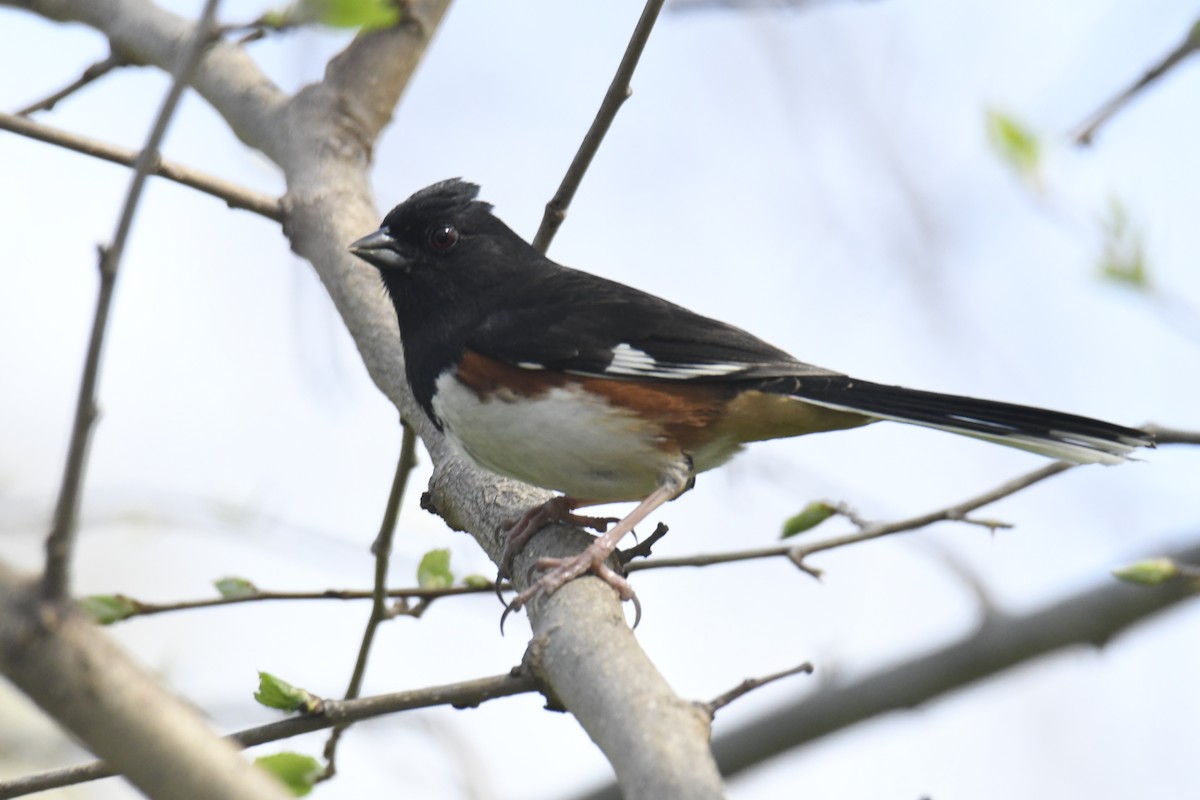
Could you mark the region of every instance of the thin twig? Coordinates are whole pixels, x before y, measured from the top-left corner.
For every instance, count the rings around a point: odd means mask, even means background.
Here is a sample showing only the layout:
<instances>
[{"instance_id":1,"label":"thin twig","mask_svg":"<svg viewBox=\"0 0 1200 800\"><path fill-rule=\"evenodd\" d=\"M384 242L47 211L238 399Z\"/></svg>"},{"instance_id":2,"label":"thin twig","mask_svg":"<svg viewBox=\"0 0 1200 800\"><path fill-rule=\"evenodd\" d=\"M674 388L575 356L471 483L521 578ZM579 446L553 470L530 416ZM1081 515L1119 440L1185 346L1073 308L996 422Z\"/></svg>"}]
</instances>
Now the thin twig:
<instances>
[{"instance_id":1,"label":"thin twig","mask_svg":"<svg viewBox=\"0 0 1200 800\"><path fill-rule=\"evenodd\" d=\"M112 243L107 248L101 247L99 261L100 283L94 319L77 402L68 454L51 530L46 541L46 564L43 579L43 589L46 599L59 600L68 594L70 556L72 552L89 441L97 414L96 388L108 317L122 255L146 180L159 158L159 148L182 95L211 38L213 21L218 0L208 0L196 24L193 35L178 59L172 82L144 147L135 164L130 184Z\"/></svg>"},{"instance_id":2,"label":"thin twig","mask_svg":"<svg viewBox=\"0 0 1200 800\"><path fill-rule=\"evenodd\" d=\"M670 531L666 523L658 522L655 529L648 538L627 549L617 552L623 566L635 558L647 558L651 555L653 546Z\"/></svg>"},{"instance_id":3,"label":"thin twig","mask_svg":"<svg viewBox=\"0 0 1200 800\"><path fill-rule=\"evenodd\" d=\"M106 58L94 63L85 69L80 77L62 89L17 111L17 115L24 117L40 111L53 109L57 103L74 93L82 89L117 68L130 65L130 62L114 53L110 53Z\"/></svg>"},{"instance_id":4,"label":"thin twig","mask_svg":"<svg viewBox=\"0 0 1200 800\"><path fill-rule=\"evenodd\" d=\"M329 589L320 591L298 592L272 591L255 591L246 594L163 603L148 603L118 595L128 601L131 608L121 621L134 618L174 612L266 601L361 600L373 600L376 594L371 590L351 590ZM385 593L389 599L427 601L452 596L491 593L496 590L491 583L478 586L461 586L438 588L410 588L390 589ZM510 584L504 583L501 588L508 591L512 588Z\"/></svg>"},{"instance_id":5,"label":"thin twig","mask_svg":"<svg viewBox=\"0 0 1200 800\"><path fill-rule=\"evenodd\" d=\"M278 199L245 188L233 183L168 160L155 159L146 168L153 174L218 198L232 208L247 210L281 223L285 217ZM0 112L0 130L5 130L79 153L129 167L136 165L140 154L136 151L75 134L14 115Z\"/></svg>"},{"instance_id":6,"label":"thin twig","mask_svg":"<svg viewBox=\"0 0 1200 800\"><path fill-rule=\"evenodd\" d=\"M375 558L375 568L372 611L365 627L354 670L344 696L347 701L359 698L371 647L379 624L389 618L387 587L387 576L395 529L409 476L416 463L416 437L412 427L402 423L403 435L400 454L378 535L371 548ZM348 723L333 728L324 748L325 768L317 780L328 780L336 774L336 757L338 743Z\"/></svg>"},{"instance_id":7,"label":"thin twig","mask_svg":"<svg viewBox=\"0 0 1200 800\"><path fill-rule=\"evenodd\" d=\"M582 142L555 195L546 206L543 219L533 240L533 246L540 252L545 253L558 229L565 218L566 212L590 164L621 106L632 93L630 81L665 0L648 0L628 44L627 48L593 122Z\"/></svg>"},{"instance_id":8,"label":"thin twig","mask_svg":"<svg viewBox=\"0 0 1200 800\"><path fill-rule=\"evenodd\" d=\"M890 534L916 529L940 521L954 521L985 526L989 529L1011 527L1008 523L966 517L969 512L1011 495L1033 484L1069 469L1072 465L1066 462L1055 462L1047 466L1006 483L986 493L953 506L891 523L869 523L839 503L837 510L858 528L856 532L816 543L801 552L800 556ZM626 572L681 567L701 567L743 561L794 555L799 548L793 545L776 545L768 547L673 558L650 558L644 561L630 560L648 554L648 547L667 532L662 524L645 542L622 552ZM134 608L128 618L185 610L250 602L301 600L358 600L374 598L374 592L358 590L331 590L311 592L283 592L261 591L241 596L225 597L157 604L132 600ZM438 588L404 588L387 590L387 597L414 600L432 600L445 597L495 592L494 585ZM1200 444L1200 433L1146 424L1142 429L1154 435L1159 444ZM511 585L503 584L501 589L511 589Z\"/></svg>"},{"instance_id":9,"label":"thin twig","mask_svg":"<svg viewBox=\"0 0 1200 800\"><path fill-rule=\"evenodd\" d=\"M1200 19L1189 30L1183 41L1177 46L1130 87L1106 103L1090 117L1088 122L1082 125L1074 137L1075 144L1082 146L1090 145L1098 129L1138 94L1192 54L1200 50Z\"/></svg>"},{"instance_id":10,"label":"thin twig","mask_svg":"<svg viewBox=\"0 0 1200 800\"><path fill-rule=\"evenodd\" d=\"M971 522L992 527L997 524L969 520L966 516L969 512L1013 494L1029 486L1070 469L1075 466L1072 462L1058 461L1012 480L990 491L952 506L895 522L869 524L852 533L804 545L782 545L716 554L703 554L689 557L654 559L629 564L626 569L631 572L647 569L686 566L698 567L740 561L786 556L803 569L815 575L820 573L803 564L803 560L814 553L892 534L921 528L936 522L945 521Z\"/></svg>"},{"instance_id":11,"label":"thin twig","mask_svg":"<svg viewBox=\"0 0 1200 800\"><path fill-rule=\"evenodd\" d=\"M714 717L717 711L749 693L770 683L802 673L811 674L814 668L811 662L804 662L792 668L760 678L749 678L743 681L738 685L708 702L698 704L710 719Z\"/></svg>"},{"instance_id":12,"label":"thin twig","mask_svg":"<svg viewBox=\"0 0 1200 800\"><path fill-rule=\"evenodd\" d=\"M1076 464L1065 461L1057 461L1014 479L990 491L955 505L897 522L872 525L848 535L792 548L789 557L797 566L806 569L802 559L814 553L880 537L903 531L914 530L941 521L963 521L980 524L966 517L970 512L1016 493L1032 485L1073 468ZM986 527L998 527L989 523Z\"/></svg>"},{"instance_id":13,"label":"thin twig","mask_svg":"<svg viewBox=\"0 0 1200 800\"><path fill-rule=\"evenodd\" d=\"M1142 430L1152 435L1156 444L1161 445L1183 444L1188 445L1200 445L1200 431L1191 431L1152 424L1144 425Z\"/></svg>"},{"instance_id":14,"label":"thin twig","mask_svg":"<svg viewBox=\"0 0 1200 800\"><path fill-rule=\"evenodd\" d=\"M298 716L231 734L227 737L245 748L398 712L444 705L460 708L476 707L492 699L539 691L536 679L518 667L504 674L450 684L353 700L325 700L320 715ZM55 788L80 784L115 775L101 760L0 782L0 800L5 800Z\"/></svg>"}]
</instances>

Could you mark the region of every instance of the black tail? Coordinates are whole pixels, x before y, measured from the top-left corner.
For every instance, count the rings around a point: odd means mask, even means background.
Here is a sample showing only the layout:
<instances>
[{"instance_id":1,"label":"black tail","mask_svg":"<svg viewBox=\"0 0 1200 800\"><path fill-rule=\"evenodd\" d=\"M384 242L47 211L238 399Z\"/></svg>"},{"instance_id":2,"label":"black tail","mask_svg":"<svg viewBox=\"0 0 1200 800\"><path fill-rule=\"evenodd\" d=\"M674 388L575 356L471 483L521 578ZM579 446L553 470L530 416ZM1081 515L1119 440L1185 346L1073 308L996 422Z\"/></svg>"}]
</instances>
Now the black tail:
<instances>
[{"instance_id":1,"label":"black tail","mask_svg":"<svg viewBox=\"0 0 1200 800\"><path fill-rule=\"evenodd\" d=\"M781 379L763 388L828 408L864 414L873 417L939 429L1078 463L1121 463L1137 447L1154 447L1153 435L1140 430L1067 413L995 401L882 385L837 375Z\"/></svg>"}]
</instances>

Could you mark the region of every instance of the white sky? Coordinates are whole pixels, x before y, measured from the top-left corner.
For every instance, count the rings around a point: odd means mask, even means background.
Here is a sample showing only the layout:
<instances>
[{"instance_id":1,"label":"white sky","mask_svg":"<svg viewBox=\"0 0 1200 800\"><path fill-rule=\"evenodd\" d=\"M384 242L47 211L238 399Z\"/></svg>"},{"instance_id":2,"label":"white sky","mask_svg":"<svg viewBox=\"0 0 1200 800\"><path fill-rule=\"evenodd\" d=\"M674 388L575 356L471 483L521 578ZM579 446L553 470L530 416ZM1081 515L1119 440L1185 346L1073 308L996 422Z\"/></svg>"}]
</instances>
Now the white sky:
<instances>
[{"instance_id":1,"label":"white sky","mask_svg":"<svg viewBox=\"0 0 1200 800\"><path fill-rule=\"evenodd\" d=\"M1039 404L1124 422L1200 427L1199 121L1200 61L1185 65L1119 116L1086 152L1069 149L1064 134L1176 44L1196 16L1194 3L912 1L826 4L811 12L666 14L654 33L626 103L550 253L565 263L636 285L747 328L804 359L874 380ZM293 257L276 227L178 186L152 182L124 263L101 385L102 412L88 478L78 589L162 601L210 595L209 580L235 573L272 590L369 585L369 544L381 515L400 437L394 411L374 387L309 266ZM978 603L944 556L967 567L1005 611L1029 610L1104 579L1111 566L1196 535L1197 451L1161 449L1134 466L1075 470L986 511L1019 527L991 538L977 528L951 526L820 556L822 585L777 562L636 576L646 614L637 636L681 694L707 700L741 680L812 659L819 672L754 694L719 715L717 729L837 676L853 677L967 633ZM730 783L731 797L948 798L1183 796L1192 788L1197 735L1195 607L1158 619L1100 652L1066 652L913 711L859 726ZM458 0L376 152L375 186L381 213L419 187L456 174L479 183L503 220L530 237L611 77L641 3ZM110 238L128 177L124 169L0 134L0 376L0 558L33 568L58 481L96 284L94 246ZM916 429L885 426L757 446L660 514L673 528L655 553L678 555L771 544L781 521L813 498L845 499L872 520L904 517L969 497L1044 463L1036 457ZM519 697L469 712L437 711L363 725L343 741L339 777L315 796L348 799L391 790L410 798L536 798L565 797L606 777L607 765L572 720ZM142 619L113 629L116 636L227 730L275 718L250 700L257 668L329 696L344 690L367 606L312 603L267 605ZM437 603L422 621L396 620L379 636L366 690L380 692L503 672L520 659L527 629L519 619L499 638L499 604L488 597ZM0 23L0 107L11 111L65 83L107 52L101 37L3 9ZM154 70L125 70L39 119L135 148L142 140L166 84ZM265 191L282 191L276 170L240 145L194 96L169 134L166 155ZM1142 232L1161 303L1098 280L1099 224L1112 196L1121 200ZM416 508L425 473L417 475L400 526L393 584L411 585L421 552L449 546L457 573L491 572L476 544ZM1047 138L1041 193L1018 182L988 147L982 122L990 107L1011 113ZM317 78L342 38L305 32L254 46L266 70L289 90ZM79 757L23 744L14 772ZM253 19L264 6L228 0L225 19ZM18 701L0 693L0 719L17 718ZM319 754L321 737L285 745ZM96 796L132 796L112 780Z\"/></svg>"}]
</instances>

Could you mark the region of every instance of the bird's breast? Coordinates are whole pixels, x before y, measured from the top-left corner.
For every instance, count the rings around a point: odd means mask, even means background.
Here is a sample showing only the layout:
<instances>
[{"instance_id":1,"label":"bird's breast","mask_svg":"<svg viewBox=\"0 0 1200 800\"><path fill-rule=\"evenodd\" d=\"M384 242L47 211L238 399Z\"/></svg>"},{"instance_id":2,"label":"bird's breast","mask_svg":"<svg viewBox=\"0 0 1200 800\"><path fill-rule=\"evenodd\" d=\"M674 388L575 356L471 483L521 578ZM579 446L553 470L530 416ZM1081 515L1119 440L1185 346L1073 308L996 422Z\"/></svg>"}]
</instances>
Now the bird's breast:
<instances>
[{"instance_id":1,"label":"bird's breast","mask_svg":"<svg viewBox=\"0 0 1200 800\"><path fill-rule=\"evenodd\" d=\"M662 479L690 457L696 473L716 466L735 454L739 443L708 441L711 418L726 403L724 391L702 391L691 397L679 387L568 375L550 371L519 368L470 353L457 367L438 376L432 406L452 442L472 460L487 470L577 498L604 502L642 499L653 491Z\"/></svg>"}]
</instances>

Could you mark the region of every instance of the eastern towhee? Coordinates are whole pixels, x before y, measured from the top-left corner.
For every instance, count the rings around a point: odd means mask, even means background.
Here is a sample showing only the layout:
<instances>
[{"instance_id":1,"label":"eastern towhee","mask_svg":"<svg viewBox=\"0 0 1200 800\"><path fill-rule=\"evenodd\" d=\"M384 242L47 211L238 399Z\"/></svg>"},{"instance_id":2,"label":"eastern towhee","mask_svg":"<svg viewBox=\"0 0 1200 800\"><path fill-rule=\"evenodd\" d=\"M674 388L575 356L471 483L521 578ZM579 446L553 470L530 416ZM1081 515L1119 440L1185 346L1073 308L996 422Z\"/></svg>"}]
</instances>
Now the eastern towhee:
<instances>
[{"instance_id":1,"label":"eastern towhee","mask_svg":"<svg viewBox=\"0 0 1200 800\"><path fill-rule=\"evenodd\" d=\"M603 564L621 538L650 513L685 490L695 475L723 464L748 442L854 427L884 419L935 428L1080 463L1120 463L1133 448L1153 446L1152 437L1143 431L1075 415L1006 403L870 383L800 361L744 331L630 287L557 264L525 242L477 199L478 186L453 178L418 191L387 214L380 229L352 243L350 251L379 269L398 316L408 383L429 419L472 461L486 470L564 494L527 513L509 533L504 570L515 552L547 521L597 522L571 513L584 505L637 500L639 505L575 557L541 562L550 571L509 606L517 609L538 592L550 593L581 573L592 571L610 583L625 600L634 596L629 584Z\"/></svg>"}]
</instances>

